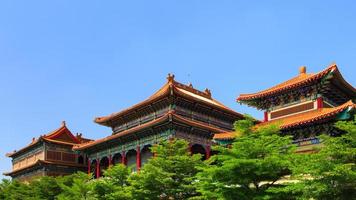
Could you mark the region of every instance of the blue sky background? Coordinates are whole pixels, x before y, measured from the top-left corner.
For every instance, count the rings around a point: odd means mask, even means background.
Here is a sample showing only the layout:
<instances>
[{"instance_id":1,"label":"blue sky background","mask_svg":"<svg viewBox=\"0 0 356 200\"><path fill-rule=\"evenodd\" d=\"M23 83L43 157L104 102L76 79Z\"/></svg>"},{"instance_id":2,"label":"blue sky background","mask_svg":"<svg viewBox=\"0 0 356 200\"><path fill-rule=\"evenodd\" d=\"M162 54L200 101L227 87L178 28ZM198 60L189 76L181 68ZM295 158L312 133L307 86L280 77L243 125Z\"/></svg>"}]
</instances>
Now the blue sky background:
<instances>
[{"instance_id":1,"label":"blue sky background","mask_svg":"<svg viewBox=\"0 0 356 200\"><path fill-rule=\"evenodd\" d=\"M356 5L355 1L259 1L180 1L74 1L70 0L50 1L8 1L0 1L0 172L9 171L12 163L4 154L27 145L34 136L39 136L59 127L62 120L66 120L73 133L80 132L85 136L96 139L111 134L110 129L93 123L93 118L119 111L148 97L165 83L167 73L174 73L177 80L185 83L192 82L197 89L211 88L214 98L241 113L248 113L258 118L262 118L262 113L254 109L239 105L235 101L238 94L254 92L271 86L297 75L299 66L306 65L309 72L318 72L333 62L337 63L346 80L355 86L356 58Z\"/></svg>"}]
</instances>

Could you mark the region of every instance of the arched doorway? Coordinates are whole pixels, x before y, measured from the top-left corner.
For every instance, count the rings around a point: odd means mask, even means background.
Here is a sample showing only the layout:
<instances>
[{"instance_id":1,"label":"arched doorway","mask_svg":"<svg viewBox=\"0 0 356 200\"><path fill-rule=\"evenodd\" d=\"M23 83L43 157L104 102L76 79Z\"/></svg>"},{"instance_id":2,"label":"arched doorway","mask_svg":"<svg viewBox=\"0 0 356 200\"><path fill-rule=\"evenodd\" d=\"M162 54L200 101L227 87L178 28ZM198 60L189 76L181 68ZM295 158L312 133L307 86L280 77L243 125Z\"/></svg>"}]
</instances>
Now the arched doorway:
<instances>
[{"instance_id":1,"label":"arched doorway","mask_svg":"<svg viewBox=\"0 0 356 200\"><path fill-rule=\"evenodd\" d=\"M108 157L103 157L100 161L100 176L103 176L104 169L105 171L109 166L109 161Z\"/></svg>"},{"instance_id":2,"label":"arched doorway","mask_svg":"<svg viewBox=\"0 0 356 200\"><path fill-rule=\"evenodd\" d=\"M191 146L191 153L194 154L201 154L202 156L202 160L206 160L206 151L204 147L201 145L199 144L195 144Z\"/></svg>"},{"instance_id":3,"label":"arched doorway","mask_svg":"<svg viewBox=\"0 0 356 200\"><path fill-rule=\"evenodd\" d=\"M141 151L141 166L143 166L146 162L147 164L148 158L149 160L152 156L153 158L153 154L150 149L151 147L151 145L146 145Z\"/></svg>"},{"instance_id":4,"label":"arched doorway","mask_svg":"<svg viewBox=\"0 0 356 200\"><path fill-rule=\"evenodd\" d=\"M136 159L137 155L136 150L131 149L131 150L128 151L126 155L127 162L127 166L130 167L132 167L133 172L134 171L138 170L136 168Z\"/></svg>"},{"instance_id":5,"label":"arched doorway","mask_svg":"<svg viewBox=\"0 0 356 200\"><path fill-rule=\"evenodd\" d=\"M113 165L120 164L122 161L122 155L120 153L116 153L112 158L112 163Z\"/></svg>"},{"instance_id":6,"label":"arched doorway","mask_svg":"<svg viewBox=\"0 0 356 200\"><path fill-rule=\"evenodd\" d=\"M79 155L78 158L78 164L84 164L84 157L81 155Z\"/></svg>"},{"instance_id":7,"label":"arched doorway","mask_svg":"<svg viewBox=\"0 0 356 200\"><path fill-rule=\"evenodd\" d=\"M97 160L93 160L90 165L90 171L92 175L92 176L95 180L97 177L96 169L97 167Z\"/></svg>"}]
</instances>

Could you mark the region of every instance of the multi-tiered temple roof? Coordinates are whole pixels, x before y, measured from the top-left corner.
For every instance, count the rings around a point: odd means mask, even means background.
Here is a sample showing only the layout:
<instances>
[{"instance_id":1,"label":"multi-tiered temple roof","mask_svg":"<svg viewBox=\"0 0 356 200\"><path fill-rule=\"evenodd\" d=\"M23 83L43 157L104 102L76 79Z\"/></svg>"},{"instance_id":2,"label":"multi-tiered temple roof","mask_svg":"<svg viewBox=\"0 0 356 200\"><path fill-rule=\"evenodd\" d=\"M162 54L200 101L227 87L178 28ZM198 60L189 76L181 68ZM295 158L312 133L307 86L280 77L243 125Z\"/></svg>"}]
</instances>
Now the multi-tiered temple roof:
<instances>
[{"instance_id":1,"label":"multi-tiered temple roof","mask_svg":"<svg viewBox=\"0 0 356 200\"><path fill-rule=\"evenodd\" d=\"M259 127L271 124L277 124L284 131L300 129L307 127L312 127L324 123L342 119L350 118L350 114L355 110L356 106L354 102L356 98L356 89L343 78L337 66L334 64L317 73L306 73L306 67L301 67L299 75L293 78L275 86L262 91L250 94L242 94L237 98L237 102L261 109L266 111L264 121L255 127ZM213 139L223 141L232 139L236 136L234 132L226 133L216 134Z\"/></svg>"},{"instance_id":2,"label":"multi-tiered temple roof","mask_svg":"<svg viewBox=\"0 0 356 200\"><path fill-rule=\"evenodd\" d=\"M64 167L83 167L83 163L76 162L74 158L75 154L70 153L73 146L87 142L91 140L82 137L82 134L73 135L64 122L62 122L62 125L57 129L47 134L42 135L37 138L33 138L30 144L16 151L16 150L10 153L5 154L13 159L13 171L3 174L15 178L22 176L27 173L32 173L37 170L38 171L43 167L48 166L53 168ZM53 151L54 146L59 146L67 150L68 153L57 152ZM52 157L47 153L52 153L57 154L57 157ZM49 173L60 175L61 172L57 173L57 171L52 171ZM35 176L40 176L44 175L41 170L41 175L37 171ZM32 178L25 177L25 181ZM50 145L52 149L47 149ZM67 155L69 159L65 159Z\"/></svg>"},{"instance_id":3,"label":"multi-tiered temple roof","mask_svg":"<svg viewBox=\"0 0 356 200\"><path fill-rule=\"evenodd\" d=\"M174 75L168 74L167 81L160 89L147 99L135 105L124 110L107 116L94 118L94 122L105 126L112 127L113 131L113 135L87 143L78 145L73 149L78 150L83 150L98 145L116 140L134 133L138 131L169 122L174 122L186 124L203 129L208 130L215 133L231 131L231 127L225 128L215 125L209 122L204 122L199 120L195 120L190 117L186 117L183 115L179 114L179 110L175 109L174 99L180 98L206 108L217 113L229 115L230 118L235 119L240 119L244 117L241 114L236 112L214 99L209 89L205 89L203 92L193 88L192 84L186 85L178 82L174 80ZM169 108L159 115L158 115L150 120L142 120L134 126L124 128L117 132L114 127L118 124L123 123L129 119L135 118L131 116L141 116L148 111L143 109L152 106L167 98L171 98L172 104ZM229 125L231 126L233 122Z\"/></svg>"}]
</instances>

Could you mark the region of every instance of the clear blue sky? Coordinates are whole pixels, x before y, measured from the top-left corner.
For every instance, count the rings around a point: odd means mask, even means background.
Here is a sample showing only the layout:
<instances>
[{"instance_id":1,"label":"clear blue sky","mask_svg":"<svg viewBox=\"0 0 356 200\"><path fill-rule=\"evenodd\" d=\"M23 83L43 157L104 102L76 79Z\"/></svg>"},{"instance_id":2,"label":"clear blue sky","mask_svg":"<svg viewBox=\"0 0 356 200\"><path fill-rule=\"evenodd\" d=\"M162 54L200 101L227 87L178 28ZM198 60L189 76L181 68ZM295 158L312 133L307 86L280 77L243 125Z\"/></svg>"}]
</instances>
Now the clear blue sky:
<instances>
[{"instance_id":1,"label":"clear blue sky","mask_svg":"<svg viewBox=\"0 0 356 200\"><path fill-rule=\"evenodd\" d=\"M242 113L248 113L258 118L262 118L262 114L256 110L239 105L234 101L238 94L258 91L297 75L299 66L306 65L308 70L315 72L323 69L333 62L337 63L344 76L351 84L355 85L356 59L356 1L270 1L262 3L247 1L153 1L74 1L70 0L50 1L8 1L0 1L0 135L0 173L11 169L11 162L3 154L27 145L34 136L39 136L59 127L62 120L66 120L73 133L82 132L86 137L99 138L111 134L110 129L93 123L93 118L121 110L146 98L165 83L167 73L171 72L175 74L177 80L185 83L192 82L195 87L201 89L210 88L214 97L230 107Z\"/></svg>"}]
</instances>

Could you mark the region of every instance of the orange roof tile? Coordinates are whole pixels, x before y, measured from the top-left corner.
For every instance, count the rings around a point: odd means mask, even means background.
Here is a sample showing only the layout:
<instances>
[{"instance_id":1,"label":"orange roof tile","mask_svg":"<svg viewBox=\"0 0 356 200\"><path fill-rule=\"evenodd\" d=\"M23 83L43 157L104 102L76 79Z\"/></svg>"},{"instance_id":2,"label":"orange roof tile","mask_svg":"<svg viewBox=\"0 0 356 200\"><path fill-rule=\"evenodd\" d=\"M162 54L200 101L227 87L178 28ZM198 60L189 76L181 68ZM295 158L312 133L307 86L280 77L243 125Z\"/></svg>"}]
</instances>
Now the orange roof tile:
<instances>
[{"instance_id":1,"label":"orange roof tile","mask_svg":"<svg viewBox=\"0 0 356 200\"><path fill-rule=\"evenodd\" d=\"M354 103L351 100L337 107L331 108L322 108L315 110L290 116L266 122L261 123L256 125L256 128L261 127L272 124L278 124L282 130L292 128L303 125L307 125L313 123L326 119L334 117L338 114L346 110L347 109L351 110L356 108L356 104ZM214 139L222 140L223 139L231 139L235 137L234 132L226 132L224 133L214 134Z\"/></svg>"},{"instance_id":2,"label":"orange roof tile","mask_svg":"<svg viewBox=\"0 0 356 200\"><path fill-rule=\"evenodd\" d=\"M242 115L225 106L211 97L210 90L207 89L203 92L193 88L190 84L190 86L185 85L174 80L174 75L169 74L167 78L167 83L149 98L137 104L119 112L103 117L99 117L95 118L94 122L106 126L110 126L108 123L109 121L124 115L136 109L138 109L155 101L162 98L174 93L194 100L211 106L216 107L239 117L243 117Z\"/></svg>"},{"instance_id":3,"label":"orange roof tile","mask_svg":"<svg viewBox=\"0 0 356 200\"><path fill-rule=\"evenodd\" d=\"M38 138L37 139L33 138L32 142L28 145L24 147L19 150L9 153L6 154L6 156L11 157L16 155L20 153L33 146L41 141L46 141L58 144L69 145L73 145L81 143L70 131L66 126L65 122L63 121L60 127L51 132L44 135L42 135ZM73 142L69 142L58 140L57 141L56 137L62 134L66 134L71 138Z\"/></svg>"},{"instance_id":4,"label":"orange roof tile","mask_svg":"<svg viewBox=\"0 0 356 200\"><path fill-rule=\"evenodd\" d=\"M214 135L213 139L222 140L227 140L234 139L236 135L236 133L234 132L226 132L222 133L218 133Z\"/></svg>"},{"instance_id":5,"label":"orange roof tile","mask_svg":"<svg viewBox=\"0 0 356 200\"><path fill-rule=\"evenodd\" d=\"M271 124L279 124L279 125L281 129L285 129L292 128L297 126L304 125L316 122L327 118L332 117L343 111L347 109L354 109L356 108L356 104L354 104L351 100L339 106L331 108L322 108L290 116L278 119L265 122L258 124L257 127L259 127Z\"/></svg>"},{"instance_id":6,"label":"orange roof tile","mask_svg":"<svg viewBox=\"0 0 356 200\"><path fill-rule=\"evenodd\" d=\"M256 93L248 94L241 94L237 99L238 102L240 102L248 100L256 99L264 97L271 95L288 90L290 90L313 82L319 80L327 75L331 72L332 72L337 75L337 78L341 80L341 81L347 89L348 88L355 93L356 93L356 89L344 80L338 69L336 64L333 64L324 70L318 73L314 74L310 73L310 74L306 73L305 68L306 67L302 67L300 70L300 74L297 76L289 80L270 88Z\"/></svg>"}]
</instances>

